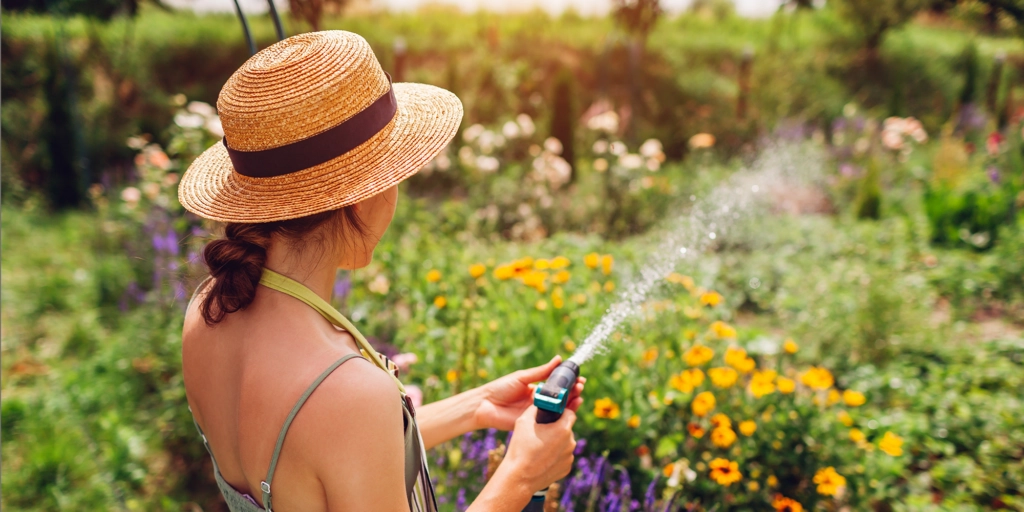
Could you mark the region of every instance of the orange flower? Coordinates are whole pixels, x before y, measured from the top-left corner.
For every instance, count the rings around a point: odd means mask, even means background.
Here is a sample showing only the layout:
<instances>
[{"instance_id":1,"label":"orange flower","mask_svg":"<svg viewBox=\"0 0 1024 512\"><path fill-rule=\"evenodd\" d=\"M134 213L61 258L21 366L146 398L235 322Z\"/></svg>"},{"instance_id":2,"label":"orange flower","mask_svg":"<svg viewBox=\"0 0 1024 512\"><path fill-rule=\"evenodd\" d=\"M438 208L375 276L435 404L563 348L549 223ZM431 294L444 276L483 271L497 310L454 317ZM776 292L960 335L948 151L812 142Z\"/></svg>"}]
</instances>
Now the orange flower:
<instances>
[{"instance_id":1,"label":"orange flower","mask_svg":"<svg viewBox=\"0 0 1024 512\"><path fill-rule=\"evenodd\" d=\"M565 293L561 287L556 286L552 292L551 296L552 304L555 309L563 309L565 302Z\"/></svg>"},{"instance_id":2,"label":"orange flower","mask_svg":"<svg viewBox=\"0 0 1024 512\"><path fill-rule=\"evenodd\" d=\"M837 415L837 417L841 423L842 423L846 426L850 426L854 423L853 419L847 411L841 410Z\"/></svg>"},{"instance_id":3,"label":"orange flower","mask_svg":"<svg viewBox=\"0 0 1024 512\"><path fill-rule=\"evenodd\" d=\"M783 345L783 349L786 353L791 354L795 354L798 350L798 345L791 339L786 339Z\"/></svg>"},{"instance_id":4,"label":"orange flower","mask_svg":"<svg viewBox=\"0 0 1024 512\"><path fill-rule=\"evenodd\" d=\"M658 357L658 347L653 347L644 351L642 355L642 361L649 364L655 361Z\"/></svg>"},{"instance_id":5,"label":"orange flower","mask_svg":"<svg viewBox=\"0 0 1024 512\"><path fill-rule=\"evenodd\" d=\"M852 428L849 433L849 438L853 441L859 444L865 441L866 437L864 433L856 428Z\"/></svg>"},{"instance_id":6,"label":"orange flower","mask_svg":"<svg viewBox=\"0 0 1024 512\"><path fill-rule=\"evenodd\" d=\"M615 287L615 283L614 282L609 280L604 284L603 288L605 292L610 292L614 291Z\"/></svg>"},{"instance_id":7,"label":"orange flower","mask_svg":"<svg viewBox=\"0 0 1024 512\"><path fill-rule=\"evenodd\" d=\"M757 399L769 394L774 393L775 389L775 385L773 382L777 373L772 370L754 372L750 382L749 388L751 392Z\"/></svg>"},{"instance_id":8,"label":"orange flower","mask_svg":"<svg viewBox=\"0 0 1024 512\"><path fill-rule=\"evenodd\" d=\"M611 273L613 265L613 257L610 255L605 255L601 257L601 270L604 275L608 275Z\"/></svg>"},{"instance_id":9,"label":"orange flower","mask_svg":"<svg viewBox=\"0 0 1024 512\"><path fill-rule=\"evenodd\" d=\"M720 485L727 486L739 481L742 477L736 462L720 458L715 458L709 463L710 473L710 477Z\"/></svg>"},{"instance_id":10,"label":"orange flower","mask_svg":"<svg viewBox=\"0 0 1024 512\"><path fill-rule=\"evenodd\" d=\"M706 391L698 394L692 401L691 406L692 411L696 416L701 417L706 415L715 408L716 402L714 395L710 392Z\"/></svg>"},{"instance_id":11,"label":"orange flower","mask_svg":"<svg viewBox=\"0 0 1024 512\"><path fill-rule=\"evenodd\" d=\"M739 429L742 434L749 437L755 433L757 429L757 426L755 422L751 420L747 420L739 423Z\"/></svg>"},{"instance_id":12,"label":"orange flower","mask_svg":"<svg viewBox=\"0 0 1024 512\"><path fill-rule=\"evenodd\" d=\"M495 268L494 273L494 277L500 280L507 280L515 276L516 269L512 265L507 264L501 265Z\"/></svg>"},{"instance_id":13,"label":"orange flower","mask_svg":"<svg viewBox=\"0 0 1024 512\"><path fill-rule=\"evenodd\" d=\"M593 269L597 268L600 263L600 256L596 253L589 253L584 258L584 263L588 268Z\"/></svg>"},{"instance_id":14,"label":"orange flower","mask_svg":"<svg viewBox=\"0 0 1024 512\"><path fill-rule=\"evenodd\" d=\"M720 367L716 368L712 368L708 370L708 375L714 385L720 388L728 388L734 385L738 378L738 374L735 369L724 367Z\"/></svg>"},{"instance_id":15,"label":"orange flower","mask_svg":"<svg viewBox=\"0 0 1024 512\"><path fill-rule=\"evenodd\" d=\"M732 422L726 415L722 413L718 413L713 416L710 420L711 424L716 428L720 428L724 427L728 428L732 426Z\"/></svg>"},{"instance_id":16,"label":"orange flower","mask_svg":"<svg viewBox=\"0 0 1024 512\"><path fill-rule=\"evenodd\" d=\"M784 497L780 494L776 494L772 503L772 505L776 512L802 512L803 508L800 503L792 499Z\"/></svg>"},{"instance_id":17,"label":"orange flower","mask_svg":"<svg viewBox=\"0 0 1024 512\"><path fill-rule=\"evenodd\" d=\"M672 375L669 380L669 385L674 388L684 393L692 392L694 388L700 385L704 379L704 374L698 369L689 369L691 370L686 370L676 375Z\"/></svg>"},{"instance_id":18,"label":"orange flower","mask_svg":"<svg viewBox=\"0 0 1024 512\"><path fill-rule=\"evenodd\" d=\"M569 281L571 275L569 271L565 270L560 270L552 276L552 282L559 284L563 284Z\"/></svg>"},{"instance_id":19,"label":"orange flower","mask_svg":"<svg viewBox=\"0 0 1024 512\"><path fill-rule=\"evenodd\" d=\"M639 427L641 423L641 418L637 415L632 415L627 421L627 426L634 429Z\"/></svg>"},{"instance_id":20,"label":"orange flower","mask_svg":"<svg viewBox=\"0 0 1024 512\"><path fill-rule=\"evenodd\" d=\"M620 409L618 405L608 397L597 399L595 402L594 414L599 418L616 419L620 416Z\"/></svg>"},{"instance_id":21,"label":"orange flower","mask_svg":"<svg viewBox=\"0 0 1024 512\"><path fill-rule=\"evenodd\" d=\"M776 382L779 392L785 394L789 394L795 392L795 382L791 379L784 377L778 377Z\"/></svg>"},{"instance_id":22,"label":"orange flower","mask_svg":"<svg viewBox=\"0 0 1024 512\"><path fill-rule=\"evenodd\" d=\"M864 394L856 391L848 390L843 391L843 399L846 404L851 407L857 407L862 405L866 402L866 398Z\"/></svg>"},{"instance_id":23,"label":"orange flower","mask_svg":"<svg viewBox=\"0 0 1024 512\"><path fill-rule=\"evenodd\" d=\"M896 457L903 454L902 447L904 440L891 432L886 432L883 437L879 442L879 449L891 456Z\"/></svg>"},{"instance_id":24,"label":"orange flower","mask_svg":"<svg viewBox=\"0 0 1024 512\"><path fill-rule=\"evenodd\" d=\"M687 428L691 436L697 439L699 439L703 437L706 431L698 425L694 423L690 423Z\"/></svg>"},{"instance_id":25,"label":"orange flower","mask_svg":"<svg viewBox=\"0 0 1024 512\"><path fill-rule=\"evenodd\" d=\"M439 309L440 309L444 308L447 304L447 299L443 296L436 296L433 302L434 306Z\"/></svg>"},{"instance_id":26,"label":"orange flower","mask_svg":"<svg viewBox=\"0 0 1024 512\"><path fill-rule=\"evenodd\" d=\"M550 268L550 261L546 259L537 259L534 263L534 268L537 270L546 270Z\"/></svg>"},{"instance_id":27,"label":"orange flower","mask_svg":"<svg viewBox=\"0 0 1024 512\"><path fill-rule=\"evenodd\" d=\"M714 307L718 305L724 298L718 293L714 291L710 291L705 293L700 296L700 303L707 306Z\"/></svg>"},{"instance_id":28,"label":"orange flower","mask_svg":"<svg viewBox=\"0 0 1024 512\"><path fill-rule=\"evenodd\" d=\"M826 369L821 367L813 366L801 375L801 382L811 388L823 390L831 387L834 383L834 379L831 373Z\"/></svg>"},{"instance_id":29,"label":"orange flower","mask_svg":"<svg viewBox=\"0 0 1024 512\"><path fill-rule=\"evenodd\" d=\"M726 364L735 368L740 369L744 364L744 360L747 359L747 352L741 348L731 347L726 350L724 357L724 360Z\"/></svg>"},{"instance_id":30,"label":"orange flower","mask_svg":"<svg viewBox=\"0 0 1024 512\"><path fill-rule=\"evenodd\" d=\"M846 483L846 479L835 471L834 467L831 466L818 470L812 480L817 486L817 492L821 494L833 496L837 494L841 488L845 487Z\"/></svg>"},{"instance_id":31,"label":"orange flower","mask_svg":"<svg viewBox=\"0 0 1024 512\"><path fill-rule=\"evenodd\" d=\"M570 266L571 262L567 257L563 256L557 256L551 260L550 264L550 268L556 270L566 268Z\"/></svg>"},{"instance_id":32,"label":"orange flower","mask_svg":"<svg viewBox=\"0 0 1024 512\"><path fill-rule=\"evenodd\" d=\"M431 283L435 283L441 280L442 276L439 270L435 269L431 269L426 276L426 280Z\"/></svg>"},{"instance_id":33,"label":"orange flower","mask_svg":"<svg viewBox=\"0 0 1024 512\"><path fill-rule=\"evenodd\" d=\"M700 344L696 344L686 351L683 356L686 362L690 366L699 366L711 360L714 356L713 350Z\"/></svg>"},{"instance_id":34,"label":"orange flower","mask_svg":"<svg viewBox=\"0 0 1024 512\"><path fill-rule=\"evenodd\" d=\"M470 266L468 269L469 274L475 279L480 277L486 273L486 266L482 264L478 263Z\"/></svg>"},{"instance_id":35,"label":"orange flower","mask_svg":"<svg viewBox=\"0 0 1024 512\"><path fill-rule=\"evenodd\" d=\"M733 444L737 437L734 431L728 427L721 427L713 429L711 436L712 442L717 446L721 448L727 448Z\"/></svg>"},{"instance_id":36,"label":"orange flower","mask_svg":"<svg viewBox=\"0 0 1024 512\"><path fill-rule=\"evenodd\" d=\"M735 338L737 335L736 329L721 321L714 321L710 327L715 336L719 338L728 339Z\"/></svg>"},{"instance_id":37,"label":"orange flower","mask_svg":"<svg viewBox=\"0 0 1024 512\"><path fill-rule=\"evenodd\" d=\"M683 275L673 272L668 275L666 279L670 282L681 285L688 290L693 290L695 286L694 280L689 276Z\"/></svg>"}]
</instances>

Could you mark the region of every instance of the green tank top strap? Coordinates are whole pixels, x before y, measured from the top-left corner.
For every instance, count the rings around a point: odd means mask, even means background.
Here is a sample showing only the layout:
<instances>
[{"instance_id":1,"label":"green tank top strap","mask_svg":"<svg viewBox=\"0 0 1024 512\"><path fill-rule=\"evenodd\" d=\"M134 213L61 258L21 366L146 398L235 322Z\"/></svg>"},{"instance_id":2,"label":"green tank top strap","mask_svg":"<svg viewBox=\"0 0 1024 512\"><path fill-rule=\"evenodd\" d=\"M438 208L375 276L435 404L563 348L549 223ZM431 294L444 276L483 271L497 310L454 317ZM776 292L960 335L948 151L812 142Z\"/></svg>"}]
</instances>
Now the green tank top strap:
<instances>
[{"instance_id":1,"label":"green tank top strap","mask_svg":"<svg viewBox=\"0 0 1024 512\"><path fill-rule=\"evenodd\" d=\"M328 303L311 290L300 283L264 267L260 283L267 287L292 296L302 301L316 310L333 324L346 330L354 337L358 345L366 354L368 359L391 376L404 398L406 394L405 388L396 376L391 373L384 362L366 339L351 322Z\"/></svg>"},{"instance_id":2,"label":"green tank top strap","mask_svg":"<svg viewBox=\"0 0 1024 512\"><path fill-rule=\"evenodd\" d=\"M278 438L270 463L266 479L261 482L262 501L265 509L271 512L271 485L278 460L287 432L295 417L309 397L322 382L336 369L341 365L351 359L359 356L353 352L342 357L322 372L316 380L312 382L305 392L299 399L287 417L279 434Z\"/></svg>"}]
</instances>

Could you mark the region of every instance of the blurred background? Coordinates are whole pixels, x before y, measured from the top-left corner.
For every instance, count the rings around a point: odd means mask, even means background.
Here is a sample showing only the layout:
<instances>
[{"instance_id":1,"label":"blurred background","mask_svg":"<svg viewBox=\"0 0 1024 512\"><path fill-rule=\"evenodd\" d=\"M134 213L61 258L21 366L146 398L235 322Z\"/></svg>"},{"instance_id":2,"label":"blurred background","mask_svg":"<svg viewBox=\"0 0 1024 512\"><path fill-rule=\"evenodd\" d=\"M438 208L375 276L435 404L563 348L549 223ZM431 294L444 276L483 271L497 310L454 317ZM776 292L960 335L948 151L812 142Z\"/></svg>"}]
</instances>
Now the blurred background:
<instances>
[{"instance_id":1,"label":"blurred background","mask_svg":"<svg viewBox=\"0 0 1024 512\"><path fill-rule=\"evenodd\" d=\"M704 510L1024 510L1024 1L1012 0L570 0L525 2L380 0L279 0L275 6L286 34L337 28L362 34L395 80L431 83L456 92L467 110L459 135L444 152L402 187L397 216L369 268L338 273L333 302L383 351L402 363L412 393L429 402L576 349L611 307L648 278L642 271L666 240L685 240L690 250L636 302L637 311L610 336L605 351L584 366L589 395L579 418L576 469L551 494L546 511ZM4 0L0 38L0 185L2 216L2 506L10 510L226 510L186 406L180 368L180 332L185 304L204 272L201 249L221 228L184 212L177 200L177 181L194 157L223 136L215 105L220 86L251 53L278 40L267 1L199 0ZM432 450L431 464L442 510L464 510L502 459L507 433L484 430Z\"/></svg>"}]
</instances>

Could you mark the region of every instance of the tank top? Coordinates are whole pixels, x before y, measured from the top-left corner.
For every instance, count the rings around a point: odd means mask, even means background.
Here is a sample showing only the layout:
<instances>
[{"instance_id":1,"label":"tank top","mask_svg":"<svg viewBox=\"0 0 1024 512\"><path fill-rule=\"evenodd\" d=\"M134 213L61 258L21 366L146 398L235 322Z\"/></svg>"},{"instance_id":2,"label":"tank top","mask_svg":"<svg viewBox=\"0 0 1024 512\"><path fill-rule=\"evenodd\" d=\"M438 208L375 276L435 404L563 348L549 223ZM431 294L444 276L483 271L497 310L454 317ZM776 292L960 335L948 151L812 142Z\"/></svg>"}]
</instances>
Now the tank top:
<instances>
[{"instance_id":1,"label":"tank top","mask_svg":"<svg viewBox=\"0 0 1024 512\"><path fill-rule=\"evenodd\" d=\"M433 486L430 480L422 438L415 420L415 409L398 377L394 365L383 356L377 353L352 323L328 303L302 284L264 267L260 284L296 298L312 307L334 325L343 328L354 337L364 357L391 375L400 391L404 421L405 475L406 490L411 512L437 512ZM241 493L223 479L205 435L193 416L193 421L212 460L215 480L231 512L272 512L272 481L279 456L289 427L303 405L320 383L335 370L350 359L361 356L354 354L347 354L325 369L310 385L294 406L281 428L265 480L260 485L262 506L249 494ZM196 289L188 305L210 280L209 276Z\"/></svg>"}]
</instances>

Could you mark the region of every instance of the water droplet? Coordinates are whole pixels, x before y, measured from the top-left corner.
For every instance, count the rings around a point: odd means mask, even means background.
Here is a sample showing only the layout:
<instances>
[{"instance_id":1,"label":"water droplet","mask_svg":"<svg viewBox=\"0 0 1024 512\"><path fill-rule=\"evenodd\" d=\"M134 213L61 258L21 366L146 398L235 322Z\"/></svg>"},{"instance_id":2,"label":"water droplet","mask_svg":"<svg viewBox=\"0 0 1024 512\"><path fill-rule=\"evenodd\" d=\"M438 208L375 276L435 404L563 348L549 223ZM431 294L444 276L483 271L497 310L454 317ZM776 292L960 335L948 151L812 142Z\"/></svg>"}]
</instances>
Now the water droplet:
<instances>
[{"instance_id":1,"label":"water droplet","mask_svg":"<svg viewBox=\"0 0 1024 512\"><path fill-rule=\"evenodd\" d=\"M710 233L709 234L709 238L713 240L716 238L716 233L712 232Z\"/></svg>"},{"instance_id":2,"label":"water droplet","mask_svg":"<svg viewBox=\"0 0 1024 512\"><path fill-rule=\"evenodd\" d=\"M685 255L687 253L687 249L686 247L682 247L681 249L680 247L680 253Z\"/></svg>"}]
</instances>

